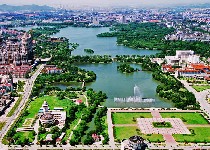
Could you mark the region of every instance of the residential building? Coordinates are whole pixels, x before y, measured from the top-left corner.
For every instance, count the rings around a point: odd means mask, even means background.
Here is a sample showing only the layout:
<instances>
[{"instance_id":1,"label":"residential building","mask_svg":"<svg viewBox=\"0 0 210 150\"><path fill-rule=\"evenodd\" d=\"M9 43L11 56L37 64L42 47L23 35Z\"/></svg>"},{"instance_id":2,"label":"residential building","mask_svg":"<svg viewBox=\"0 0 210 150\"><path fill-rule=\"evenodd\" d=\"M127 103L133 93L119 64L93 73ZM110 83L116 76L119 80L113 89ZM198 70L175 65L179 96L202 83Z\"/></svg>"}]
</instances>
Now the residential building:
<instances>
[{"instance_id":1,"label":"residential building","mask_svg":"<svg viewBox=\"0 0 210 150\"><path fill-rule=\"evenodd\" d=\"M58 73L62 73L62 69L58 68L54 65L46 65L42 71L43 73L52 74Z\"/></svg>"},{"instance_id":2,"label":"residential building","mask_svg":"<svg viewBox=\"0 0 210 150\"><path fill-rule=\"evenodd\" d=\"M30 63L32 59L32 39L31 35L26 32L22 37L20 42L18 39L19 38L15 38L11 37L7 39L9 40L4 41L4 42L0 48L0 64L3 65L7 65L12 64L16 66L18 66L30 64Z\"/></svg>"}]
</instances>

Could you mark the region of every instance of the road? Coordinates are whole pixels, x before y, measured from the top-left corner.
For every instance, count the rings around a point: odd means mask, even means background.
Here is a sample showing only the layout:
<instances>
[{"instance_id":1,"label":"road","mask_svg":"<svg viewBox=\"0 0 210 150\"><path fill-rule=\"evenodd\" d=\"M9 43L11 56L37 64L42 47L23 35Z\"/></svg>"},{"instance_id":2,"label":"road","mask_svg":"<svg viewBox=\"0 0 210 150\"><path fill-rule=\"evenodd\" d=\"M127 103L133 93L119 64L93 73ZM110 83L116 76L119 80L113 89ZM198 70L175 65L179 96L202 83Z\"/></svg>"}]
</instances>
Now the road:
<instances>
[{"instance_id":1,"label":"road","mask_svg":"<svg viewBox=\"0 0 210 150\"><path fill-rule=\"evenodd\" d=\"M113 132L114 134L112 120L111 111L108 109L107 114L108 129L109 141L109 145L112 146L110 147L114 149L115 147L114 137Z\"/></svg>"},{"instance_id":2,"label":"road","mask_svg":"<svg viewBox=\"0 0 210 150\"><path fill-rule=\"evenodd\" d=\"M189 85L190 84L186 82L188 81L182 80L179 81L184 85L186 89L194 94L196 99L200 104L202 110L207 114L208 114L209 117L210 115L210 104L207 102L206 97L209 93L210 91L210 90L206 90L201 92L197 92L193 87Z\"/></svg>"},{"instance_id":3,"label":"road","mask_svg":"<svg viewBox=\"0 0 210 150\"><path fill-rule=\"evenodd\" d=\"M44 64L42 64L39 68L33 75L30 79L27 79L26 84L27 89L26 87L24 93L24 94L19 106L18 109L15 110L14 114L10 117L0 133L0 140L1 142L3 138L10 128L14 122L15 120L20 114L22 110L25 106L25 105L27 102L31 93L34 82L40 73L43 68L44 68ZM1 143L0 145L0 150L3 145Z\"/></svg>"}]
</instances>

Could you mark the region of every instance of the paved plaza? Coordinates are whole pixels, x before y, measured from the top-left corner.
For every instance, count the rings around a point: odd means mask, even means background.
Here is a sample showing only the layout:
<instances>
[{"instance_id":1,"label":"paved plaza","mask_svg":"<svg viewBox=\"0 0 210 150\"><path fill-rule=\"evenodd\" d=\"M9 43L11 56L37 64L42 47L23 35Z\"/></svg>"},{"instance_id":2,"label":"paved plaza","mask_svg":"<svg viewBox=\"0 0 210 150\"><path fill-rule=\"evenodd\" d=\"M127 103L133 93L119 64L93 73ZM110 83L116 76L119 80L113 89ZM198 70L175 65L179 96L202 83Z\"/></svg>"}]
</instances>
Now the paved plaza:
<instances>
[{"instance_id":1,"label":"paved plaza","mask_svg":"<svg viewBox=\"0 0 210 150\"><path fill-rule=\"evenodd\" d=\"M142 133L147 134L191 134L189 130L187 128L183 122L180 118L137 118L138 126L140 129ZM153 127L153 122L170 122L172 126L171 128L157 128Z\"/></svg>"}]
</instances>

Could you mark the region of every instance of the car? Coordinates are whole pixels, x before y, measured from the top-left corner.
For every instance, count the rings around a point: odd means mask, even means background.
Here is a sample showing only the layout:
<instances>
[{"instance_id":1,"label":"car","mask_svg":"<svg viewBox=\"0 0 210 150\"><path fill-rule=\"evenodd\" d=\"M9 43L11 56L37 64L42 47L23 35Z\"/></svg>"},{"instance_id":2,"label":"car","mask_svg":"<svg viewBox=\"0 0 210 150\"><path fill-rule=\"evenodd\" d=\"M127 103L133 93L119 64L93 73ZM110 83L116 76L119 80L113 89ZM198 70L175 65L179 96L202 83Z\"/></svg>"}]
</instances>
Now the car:
<instances>
[{"instance_id":1,"label":"car","mask_svg":"<svg viewBox=\"0 0 210 150\"><path fill-rule=\"evenodd\" d=\"M35 144L31 142L30 144L29 142L29 145L33 145Z\"/></svg>"}]
</instances>

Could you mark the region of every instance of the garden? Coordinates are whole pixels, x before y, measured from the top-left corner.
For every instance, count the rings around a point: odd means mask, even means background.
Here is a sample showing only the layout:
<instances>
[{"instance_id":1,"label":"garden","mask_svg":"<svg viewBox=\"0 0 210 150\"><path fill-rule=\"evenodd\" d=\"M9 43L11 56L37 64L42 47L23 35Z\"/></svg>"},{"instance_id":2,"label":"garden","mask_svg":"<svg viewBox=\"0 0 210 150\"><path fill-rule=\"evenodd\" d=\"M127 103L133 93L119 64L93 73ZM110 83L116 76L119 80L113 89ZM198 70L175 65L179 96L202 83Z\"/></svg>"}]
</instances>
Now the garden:
<instances>
[{"instance_id":1,"label":"garden","mask_svg":"<svg viewBox=\"0 0 210 150\"><path fill-rule=\"evenodd\" d=\"M177 112L171 112L167 113L163 112L165 113L160 113L163 118L179 118L186 124L208 124L208 122L202 115L202 114L194 112L190 113L192 112L187 113L189 112L185 112L181 113L179 112L175 113Z\"/></svg>"},{"instance_id":2,"label":"garden","mask_svg":"<svg viewBox=\"0 0 210 150\"><path fill-rule=\"evenodd\" d=\"M172 128L172 126L170 122L168 122L162 121L164 122L155 122L151 123L153 124L153 127L158 128Z\"/></svg>"},{"instance_id":3,"label":"garden","mask_svg":"<svg viewBox=\"0 0 210 150\"><path fill-rule=\"evenodd\" d=\"M137 127L133 126L123 126L118 127L114 127L114 136L115 138L118 142L124 139L127 139L134 135L138 135L142 137L146 140L150 141L151 142L164 142L163 136L160 134L145 134L141 133L140 129L136 126Z\"/></svg>"},{"instance_id":4,"label":"garden","mask_svg":"<svg viewBox=\"0 0 210 150\"><path fill-rule=\"evenodd\" d=\"M205 90L210 89L210 85L201 85L203 86L199 85L201 86L197 85L193 85L192 87L198 92L204 91Z\"/></svg>"},{"instance_id":5,"label":"garden","mask_svg":"<svg viewBox=\"0 0 210 150\"><path fill-rule=\"evenodd\" d=\"M137 123L136 119L139 118L152 118L152 116L150 112L146 113L142 112L138 113L128 112L129 113L125 112L120 112L122 113L112 113L112 118L113 124L135 124Z\"/></svg>"},{"instance_id":6,"label":"garden","mask_svg":"<svg viewBox=\"0 0 210 150\"><path fill-rule=\"evenodd\" d=\"M192 143L210 143L210 127L192 127L188 128L190 130L191 134L187 135L189 134L174 134L173 136L177 142Z\"/></svg>"}]
</instances>

